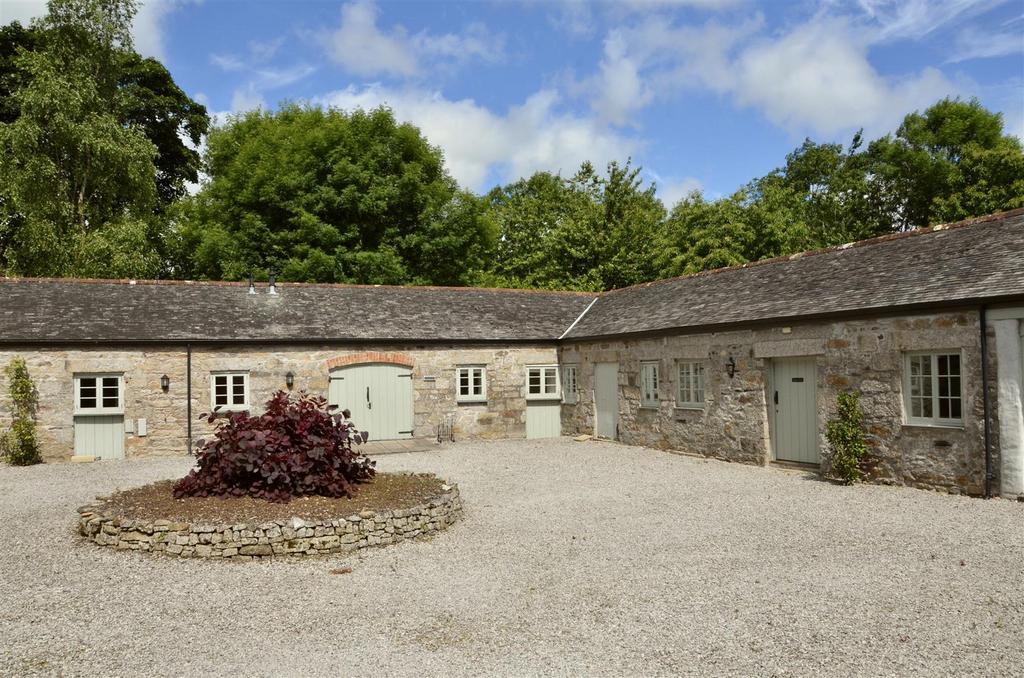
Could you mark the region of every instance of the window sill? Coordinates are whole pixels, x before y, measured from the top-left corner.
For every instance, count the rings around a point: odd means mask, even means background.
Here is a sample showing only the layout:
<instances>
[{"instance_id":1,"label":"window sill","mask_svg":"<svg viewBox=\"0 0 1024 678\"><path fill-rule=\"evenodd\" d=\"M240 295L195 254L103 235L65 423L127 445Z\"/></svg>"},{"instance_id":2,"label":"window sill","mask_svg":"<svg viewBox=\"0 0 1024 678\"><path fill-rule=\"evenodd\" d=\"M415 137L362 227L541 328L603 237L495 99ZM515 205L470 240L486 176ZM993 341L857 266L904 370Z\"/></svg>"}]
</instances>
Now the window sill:
<instances>
[{"instance_id":1,"label":"window sill","mask_svg":"<svg viewBox=\"0 0 1024 678\"><path fill-rule=\"evenodd\" d=\"M486 405L488 401L486 398L475 398L473 399L457 399L457 404L462 405Z\"/></svg>"},{"instance_id":2,"label":"window sill","mask_svg":"<svg viewBox=\"0 0 1024 678\"><path fill-rule=\"evenodd\" d=\"M526 401L561 401L561 395L531 395L526 397Z\"/></svg>"},{"instance_id":3,"label":"window sill","mask_svg":"<svg viewBox=\"0 0 1024 678\"><path fill-rule=\"evenodd\" d=\"M903 428L916 428L925 429L962 431L966 429L964 423L934 423L912 422L904 422L902 425Z\"/></svg>"},{"instance_id":4,"label":"window sill","mask_svg":"<svg viewBox=\"0 0 1024 678\"><path fill-rule=\"evenodd\" d=\"M694 404L677 404L672 408L676 411L687 412L699 412L704 411L705 407L704 405Z\"/></svg>"},{"instance_id":5,"label":"window sill","mask_svg":"<svg viewBox=\"0 0 1024 678\"><path fill-rule=\"evenodd\" d=\"M639 409L644 410L657 411L661 409L660 405L650 404L643 404L639 406Z\"/></svg>"},{"instance_id":6,"label":"window sill","mask_svg":"<svg viewBox=\"0 0 1024 678\"><path fill-rule=\"evenodd\" d=\"M74 417L89 417L94 416L98 417L103 416L111 416L124 415L124 409L120 409L118 410L81 410L72 412Z\"/></svg>"},{"instance_id":7,"label":"window sill","mask_svg":"<svg viewBox=\"0 0 1024 678\"><path fill-rule=\"evenodd\" d=\"M570 405L574 406L578 404L578 400L562 400L562 404L565 405Z\"/></svg>"}]
</instances>

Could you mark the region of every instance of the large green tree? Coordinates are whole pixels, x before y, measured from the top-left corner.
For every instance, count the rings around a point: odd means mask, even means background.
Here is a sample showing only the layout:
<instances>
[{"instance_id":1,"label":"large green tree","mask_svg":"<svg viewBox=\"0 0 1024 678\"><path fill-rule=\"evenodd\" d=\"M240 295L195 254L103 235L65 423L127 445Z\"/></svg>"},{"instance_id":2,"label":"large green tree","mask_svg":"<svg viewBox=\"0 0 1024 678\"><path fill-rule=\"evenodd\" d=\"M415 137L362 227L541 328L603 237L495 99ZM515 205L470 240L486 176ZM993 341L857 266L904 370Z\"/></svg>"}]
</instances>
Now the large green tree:
<instances>
[{"instance_id":1,"label":"large green tree","mask_svg":"<svg viewBox=\"0 0 1024 678\"><path fill-rule=\"evenodd\" d=\"M200 158L181 138L183 134L197 145L209 124L205 109L185 95L158 61L142 58L131 48L130 27L137 7L132 0L51 0L48 14L27 29L14 22L0 30L0 270L25 275L159 276L164 272L166 219L158 215L185 192L186 182L197 181Z\"/></svg>"},{"instance_id":2,"label":"large green tree","mask_svg":"<svg viewBox=\"0 0 1024 678\"><path fill-rule=\"evenodd\" d=\"M640 169L627 162L623 165L611 162L605 174L598 173L590 163L584 163L574 176L566 178L544 172L492 190L488 197L487 219L497 228L498 238L492 266L480 281L487 284L532 287L599 290L616 288L653 279L659 271L655 262L657 234L664 216L664 206L655 198L655 186L644 187L639 177Z\"/></svg>"},{"instance_id":3,"label":"large green tree","mask_svg":"<svg viewBox=\"0 0 1024 678\"><path fill-rule=\"evenodd\" d=\"M214 279L238 279L275 269L283 279L328 282L461 284L482 262L489 235L475 198L461 192L445 170L441 152L429 144L415 126L397 123L390 109L347 112L310 106L286 105L276 112L254 111L233 118L209 133L206 158L210 178L196 197L184 204L177 220L181 274Z\"/></svg>"},{"instance_id":4,"label":"large green tree","mask_svg":"<svg viewBox=\"0 0 1024 678\"><path fill-rule=\"evenodd\" d=\"M878 210L877 217L885 224L897 229L917 228L1024 206L1024 154L1019 138L1004 133L1002 115L986 110L975 98L969 101L946 98L926 110L907 115L897 131L871 143L866 152L866 166L871 176L871 191Z\"/></svg>"}]
</instances>

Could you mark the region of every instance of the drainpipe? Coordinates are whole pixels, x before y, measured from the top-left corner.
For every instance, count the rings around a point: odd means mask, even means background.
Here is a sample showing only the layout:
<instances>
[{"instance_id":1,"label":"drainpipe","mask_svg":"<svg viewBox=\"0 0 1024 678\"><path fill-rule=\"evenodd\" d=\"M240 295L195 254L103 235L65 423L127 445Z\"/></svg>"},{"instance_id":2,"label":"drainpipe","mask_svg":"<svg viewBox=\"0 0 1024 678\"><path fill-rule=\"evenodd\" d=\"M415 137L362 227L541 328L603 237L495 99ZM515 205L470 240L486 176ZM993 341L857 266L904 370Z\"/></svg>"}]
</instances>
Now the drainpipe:
<instances>
[{"instance_id":1,"label":"drainpipe","mask_svg":"<svg viewBox=\"0 0 1024 678\"><path fill-rule=\"evenodd\" d=\"M992 482L994 478L992 463L991 424L991 406L989 390L988 367L988 352L986 307L982 306L979 310L979 317L981 349L983 400L985 457L985 498L992 498Z\"/></svg>"},{"instance_id":2,"label":"drainpipe","mask_svg":"<svg viewBox=\"0 0 1024 678\"><path fill-rule=\"evenodd\" d=\"M187 403L186 407L187 413L187 439L188 451L191 456L193 447L192 416L192 348L191 343L186 343L187 357L187 379L186 377Z\"/></svg>"}]
</instances>

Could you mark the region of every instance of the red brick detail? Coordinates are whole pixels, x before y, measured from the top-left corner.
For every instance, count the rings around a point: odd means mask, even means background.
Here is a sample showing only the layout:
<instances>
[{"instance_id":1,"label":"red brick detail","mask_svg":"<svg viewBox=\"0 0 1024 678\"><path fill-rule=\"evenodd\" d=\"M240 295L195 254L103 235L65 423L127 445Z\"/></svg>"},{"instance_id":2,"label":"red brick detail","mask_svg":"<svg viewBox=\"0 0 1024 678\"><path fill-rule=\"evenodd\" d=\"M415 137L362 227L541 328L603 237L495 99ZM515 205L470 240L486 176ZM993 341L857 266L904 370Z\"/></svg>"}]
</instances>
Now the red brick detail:
<instances>
[{"instance_id":1,"label":"red brick detail","mask_svg":"<svg viewBox=\"0 0 1024 678\"><path fill-rule=\"evenodd\" d=\"M330 370L351 365L379 363L395 364L411 368L414 368L414 362L411 357L404 354L391 352L379 352L370 351L331 358L325 361L326 368Z\"/></svg>"}]
</instances>

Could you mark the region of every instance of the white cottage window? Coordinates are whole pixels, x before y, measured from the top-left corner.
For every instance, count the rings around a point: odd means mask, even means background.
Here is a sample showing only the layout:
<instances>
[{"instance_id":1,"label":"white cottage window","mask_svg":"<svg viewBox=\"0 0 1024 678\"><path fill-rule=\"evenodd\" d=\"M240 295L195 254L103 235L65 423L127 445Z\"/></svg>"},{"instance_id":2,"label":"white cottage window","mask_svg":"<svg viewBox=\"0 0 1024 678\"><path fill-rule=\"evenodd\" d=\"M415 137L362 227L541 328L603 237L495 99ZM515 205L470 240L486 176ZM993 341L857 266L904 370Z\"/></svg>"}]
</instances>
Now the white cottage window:
<instances>
[{"instance_id":1,"label":"white cottage window","mask_svg":"<svg viewBox=\"0 0 1024 678\"><path fill-rule=\"evenodd\" d=\"M527 399L558 399L560 395L559 370L556 365L547 365L543 366L527 366Z\"/></svg>"},{"instance_id":2,"label":"white cottage window","mask_svg":"<svg viewBox=\"0 0 1024 678\"><path fill-rule=\"evenodd\" d=\"M460 366L457 370L457 402L481 402L486 401L486 369L482 366Z\"/></svg>"},{"instance_id":3,"label":"white cottage window","mask_svg":"<svg viewBox=\"0 0 1024 678\"><path fill-rule=\"evenodd\" d=\"M704 363L699 361L680 361L678 365L678 375L677 406L683 408L704 408Z\"/></svg>"},{"instance_id":4,"label":"white cottage window","mask_svg":"<svg viewBox=\"0 0 1024 678\"><path fill-rule=\"evenodd\" d=\"M90 415L123 414L123 374L82 374L74 376L75 394L74 414L79 415Z\"/></svg>"},{"instance_id":5,"label":"white cottage window","mask_svg":"<svg viewBox=\"0 0 1024 678\"><path fill-rule=\"evenodd\" d=\"M953 352L943 353L913 353L906 356L904 387L908 423L916 425L951 426L961 426L963 421L962 371L961 354Z\"/></svg>"},{"instance_id":6,"label":"white cottage window","mask_svg":"<svg viewBox=\"0 0 1024 678\"><path fill-rule=\"evenodd\" d=\"M249 406L249 376L247 372L217 372L211 374L211 407L221 409L218 411L232 411L247 410Z\"/></svg>"},{"instance_id":7,"label":"white cottage window","mask_svg":"<svg viewBox=\"0 0 1024 678\"><path fill-rule=\"evenodd\" d=\"M660 384L659 363L656 361L644 361L640 365L641 406L655 408L660 407Z\"/></svg>"},{"instance_id":8,"label":"white cottage window","mask_svg":"<svg viewBox=\"0 0 1024 678\"><path fill-rule=\"evenodd\" d=\"M574 404L578 402L577 385L577 366L574 364L568 364L563 367L563 376L562 380L563 390L563 402L567 404Z\"/></svg>"}]
</instances>

